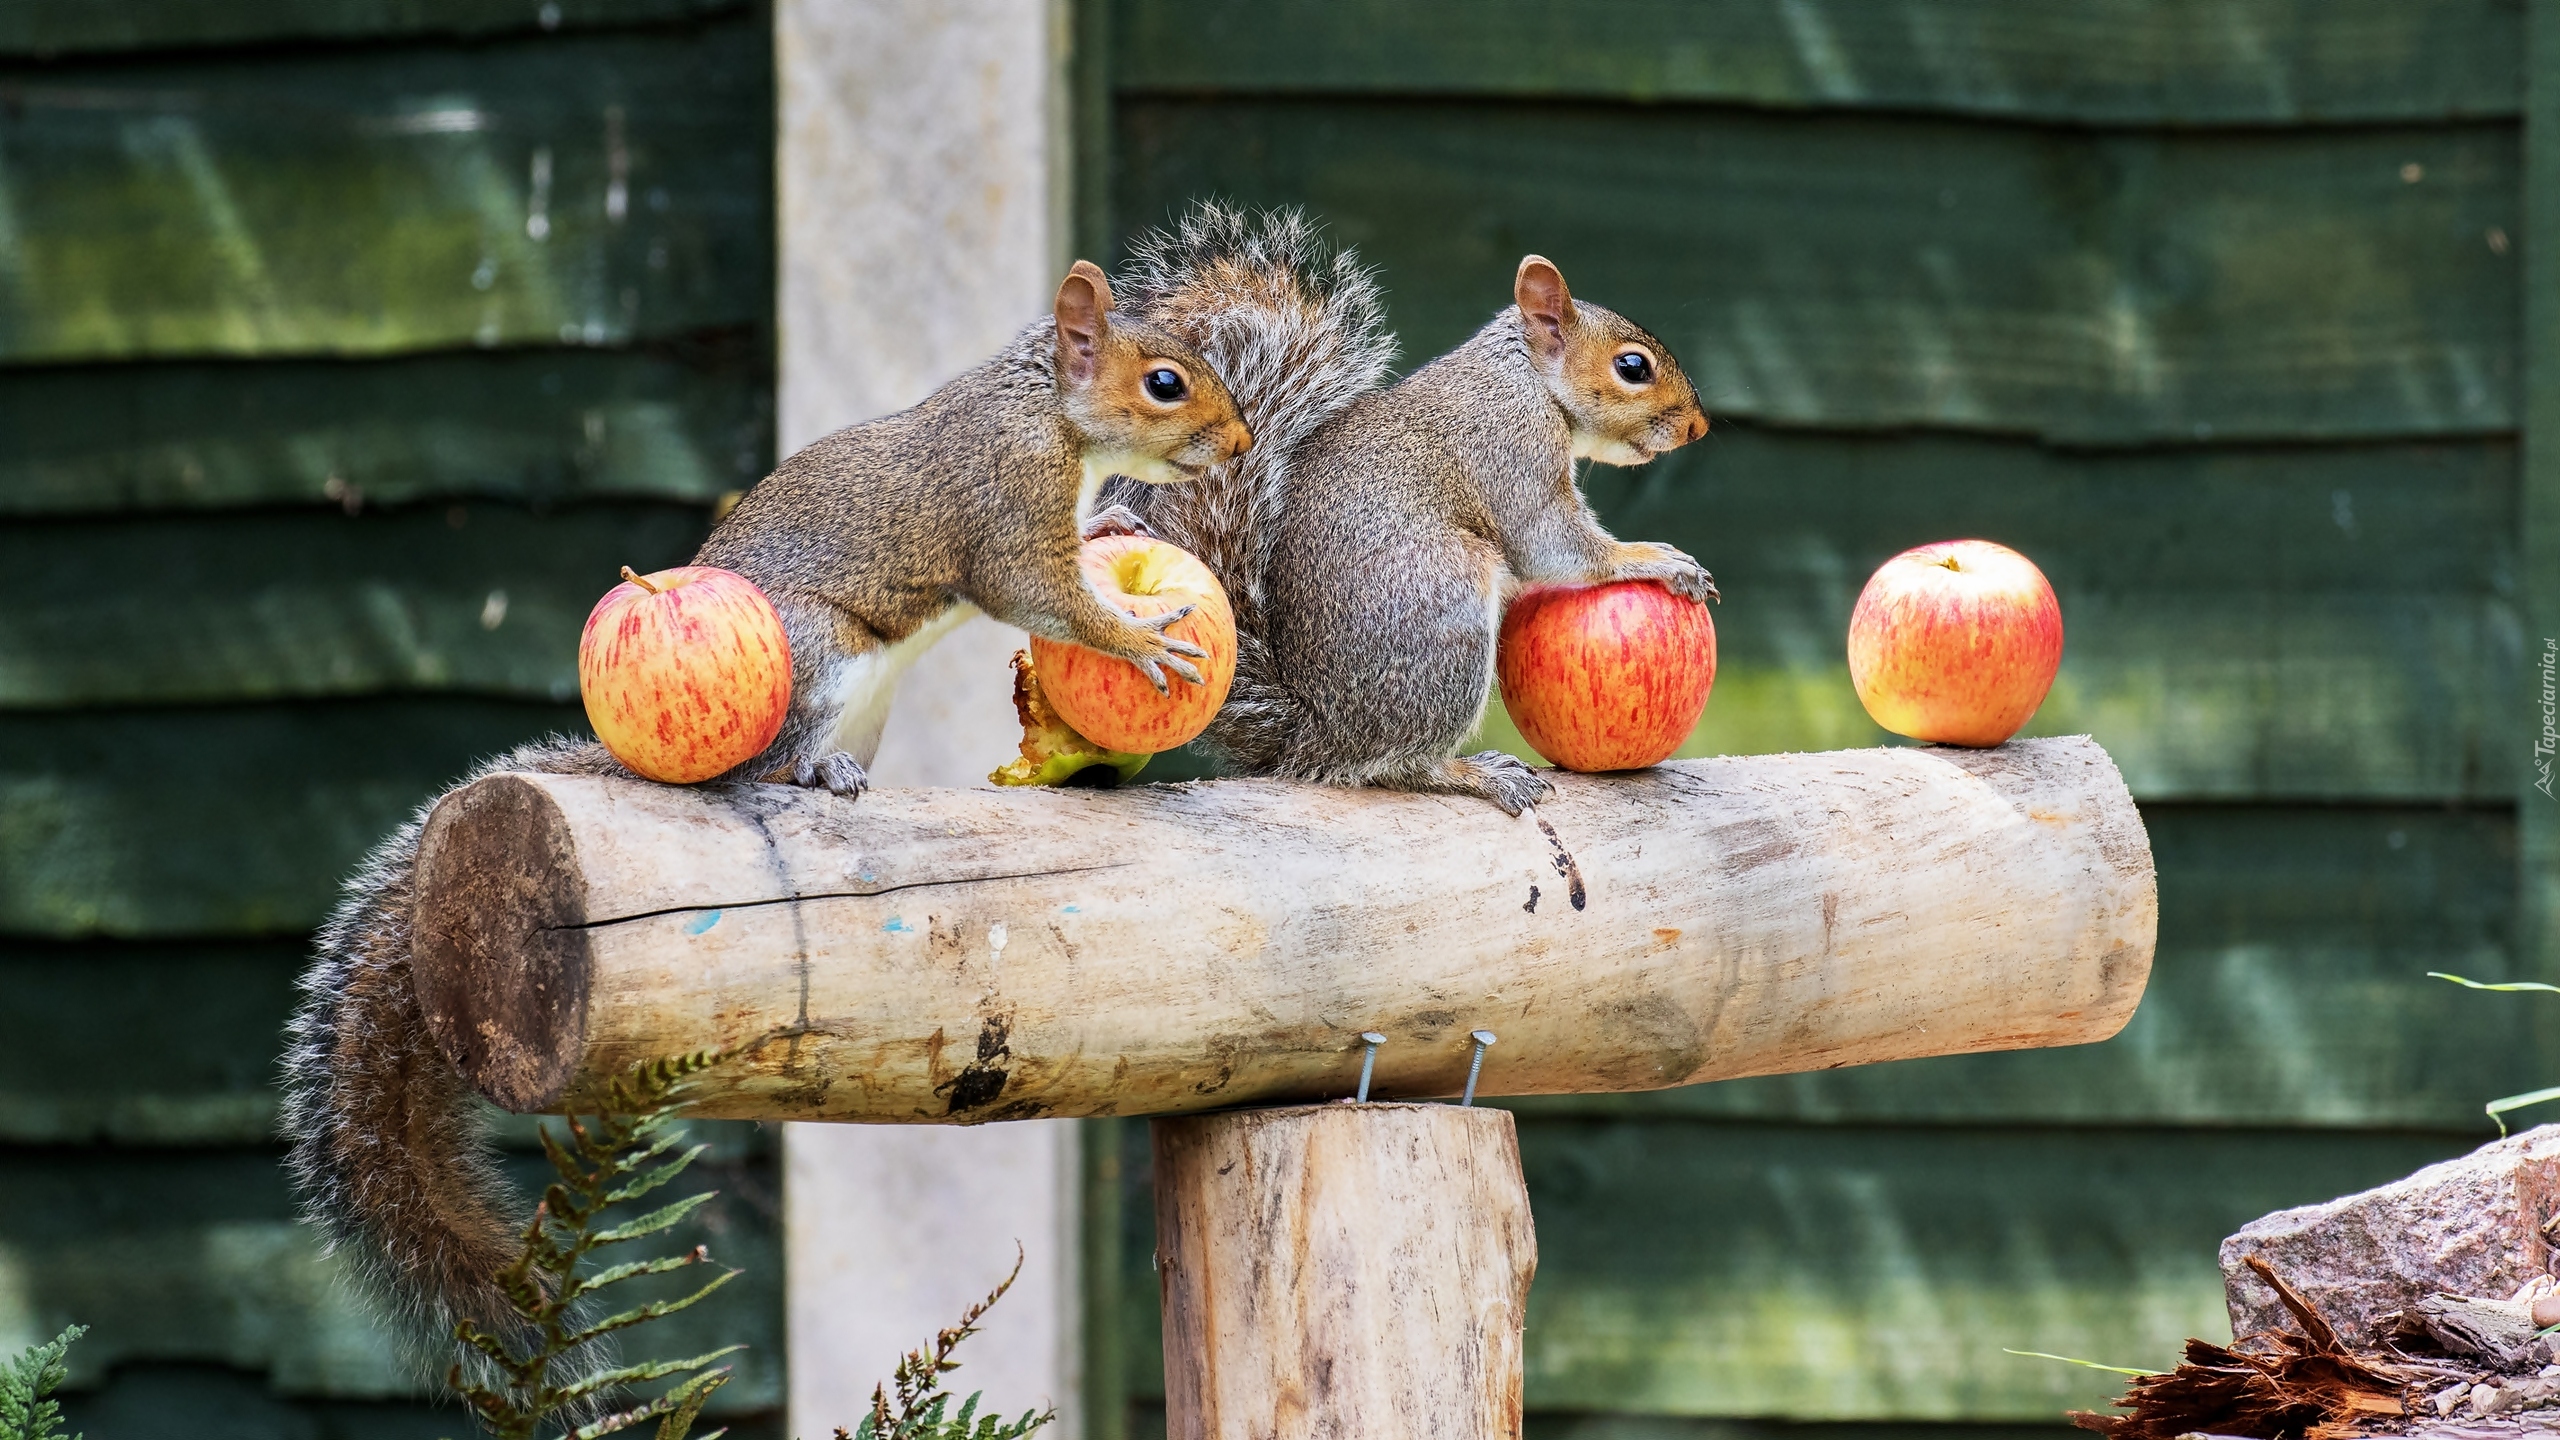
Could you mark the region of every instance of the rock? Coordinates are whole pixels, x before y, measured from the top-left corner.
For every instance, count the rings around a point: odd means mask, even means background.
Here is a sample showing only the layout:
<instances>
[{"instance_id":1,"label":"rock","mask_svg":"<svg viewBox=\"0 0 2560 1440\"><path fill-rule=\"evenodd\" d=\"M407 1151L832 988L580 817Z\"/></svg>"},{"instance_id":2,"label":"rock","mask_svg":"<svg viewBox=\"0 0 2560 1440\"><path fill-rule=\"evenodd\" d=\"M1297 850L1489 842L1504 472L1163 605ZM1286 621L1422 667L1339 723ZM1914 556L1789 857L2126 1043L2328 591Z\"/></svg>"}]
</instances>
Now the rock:
<instances>
[{"instance_id":1,"label":"rock","mask_svg":"<svg viewBox=\"0 0 2560 1440\"><path fill-rule=\"evenodd\" d=\"M2542 1126L2364 1193L2264 1216L2224 1241L2220 1252L2228 1308L2235 1336L2284 1327L2289 1320L2270 1289L2245 1267L2245 1256L2262 1257L2352 1343L2371 1343L2377 1318L2411 1308L2433 1293L2507 1298L2550 1271L2552 1246L2541 1227L2560 1217L2560 1126Z\"/></svg>"}]
</instances>

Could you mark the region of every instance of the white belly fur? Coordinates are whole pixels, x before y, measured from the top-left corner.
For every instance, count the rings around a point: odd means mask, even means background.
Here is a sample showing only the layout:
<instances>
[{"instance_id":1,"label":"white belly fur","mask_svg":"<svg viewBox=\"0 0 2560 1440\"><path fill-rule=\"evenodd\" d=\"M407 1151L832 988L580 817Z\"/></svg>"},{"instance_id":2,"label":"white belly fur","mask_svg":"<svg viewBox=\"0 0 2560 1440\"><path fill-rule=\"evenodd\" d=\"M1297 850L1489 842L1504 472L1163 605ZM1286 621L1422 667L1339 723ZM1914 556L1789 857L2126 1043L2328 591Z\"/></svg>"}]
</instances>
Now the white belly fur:
<instances>
[{"instance_id":1,"label":"white belly fur","mask_svg":"<svg viewBox=\"0 0 2560 1440\"><path fill-rule=\"evenodd\" d=\"M876 757L899 680L919 656L962 623L980 613L974 605L957 601L903 639L853 658L839 668L829 699L839 715L833 747L851 754L867 770Z\"/></svg>"}]
</instances>

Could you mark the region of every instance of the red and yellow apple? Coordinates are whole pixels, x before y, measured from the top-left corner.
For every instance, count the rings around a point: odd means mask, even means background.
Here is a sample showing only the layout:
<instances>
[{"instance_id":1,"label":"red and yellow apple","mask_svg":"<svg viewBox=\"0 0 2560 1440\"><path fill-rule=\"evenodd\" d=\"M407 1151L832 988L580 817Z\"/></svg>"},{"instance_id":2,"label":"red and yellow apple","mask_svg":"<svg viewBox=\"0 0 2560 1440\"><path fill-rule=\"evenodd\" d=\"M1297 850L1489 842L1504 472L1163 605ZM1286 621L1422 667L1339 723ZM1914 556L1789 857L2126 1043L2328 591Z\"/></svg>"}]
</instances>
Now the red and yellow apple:
<instances>
[{"instance_id":1,"label":"red and yellow apple","mask_svg":"<svg viewBox=\"0 0 2560 1440\"><path fill-rule=\"evenodd\" d=\"M1145 535L1109 535L1085 542L1079 559L1084 575L1105 602L1143 619L1188 605L1196 608L1162 632L1206 649L1207 657L1190 661L1203 675L1196 684L1168 671L1168 690L1160 693L1132 662L1069 643L1032 637L1032 661L1046 702L1073 730L1106 751L1149 755L1181 746L1202 732L1223 704L1236 672L1237 640L1232 609L1221 584L1205 564L1181 548Z\"/></svg>"},{"instance_id":2,"label":"red and yellow apple","mask_svg":"<svg viewBox=\"0 0 2560 1440\"><path fill-rule=\"evenodd\" d=\"M792 678L789 645L781 619L764 592L740 574L714 567L684 566L641 576L624 566L624 582L606 593L589 615L579 645L579 675L586 713L600 740L622 764L648 779L688 784L720 775L762 752L779 732L788 711Z\"/></svg>"},{"instance_id":3,"label":"red and yellow apple","mask_svg":"<svg viewBox=\"0 0 2560 1440\"><path fill-rule=\"evenodd\" d=\"M1642 768L1668 758L1694 729L1710 696L1716 665L1715 632L1706 605L1673 595L1657 582L1637 581L1594 586L1533 588L1513 599L1501 626L1497 666L1504 706L1525 739L1545 758L1565 770L1596 771Z\"/></svg>"},{"instance_id":4,"label":"red and yellow apple","mask_svg":"<svg viewBox=\"0 0 2560 1440\"><path fill-rule=\"evenodd\" d=\"M1976 747L1996 746L2018 731L2040 707L2056 674L2065 641L2058 599L2043 573L2020 553L1993 542L1967 539L1918 546L1885 562L1868 581L1853 610L1848 639L1848 665L1855 690L1873 720L1888 731L1929 742Z\"/></svg>"}]
</instances>

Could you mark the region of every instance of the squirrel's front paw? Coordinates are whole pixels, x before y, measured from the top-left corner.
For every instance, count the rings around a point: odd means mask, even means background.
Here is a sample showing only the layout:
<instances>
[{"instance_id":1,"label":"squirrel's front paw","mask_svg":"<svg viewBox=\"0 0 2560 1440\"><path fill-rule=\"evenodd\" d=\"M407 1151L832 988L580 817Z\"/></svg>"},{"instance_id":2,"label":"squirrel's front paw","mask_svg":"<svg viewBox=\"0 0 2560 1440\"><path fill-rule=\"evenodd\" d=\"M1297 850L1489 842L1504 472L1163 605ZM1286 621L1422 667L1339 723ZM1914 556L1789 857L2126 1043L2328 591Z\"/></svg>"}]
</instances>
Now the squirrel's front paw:
<instances>
[{"instance_id":1,"label":"squirrel's front paw","mask_svg":"<svg viewBox=\"0 0 2560 1440\"><path fill-rule=\"evenodd\" d=\"M807 788L824 788L834 795L856 797L869 786L867 774L858 761L847 752L835 751L813 759L805 757L794 763L793 782Z\"/></svg>"},{"instance_id":2,"label":"squirrel's front paw","mask_svg":"<svg viewBox=\"0 0 2560 1440\"><path fill-rule=\"evenodd\" d=\"M1139 633L1139 643L1122 655L1138 668L1160 694L1169 692L1167 670L1194 684L1203 683L1203 673L1188 661L1207 657L1207 650L1193 642L1163 634L1164 629L1195 612L1196 606L1186 605L1152 616L1125 616Z\"/></svg>"},{"instance_id":3,"label":"squirrel's front paw","mask_svg":"<svg viewBox=\"0 0 2560 1440\"><path fill-rule=\"evenodd\" d=\"M1720 601L1720 592L1710 572L1691 561L1680 571L1663 579L1662 583L1675 594L1697 602Z\"/></svg>"},{"instance_id":4,"label":"squirrel's front paw","mask_svg":"<svg viewBox=\"0 0 2560 1440\"><path fill-rule=\"evenodd\" d=\"M1082 528L1081 539L1088 541L1108 536L1127 535L1155 539L1154 533L1135 512L1124 505L1114 505L1090 518Z\"/></svg>"},{"instance_id":5,"label":"squirrel's front paw","mask_svg":"<svg viewBox=\"0 0 2560 1440\"><path fill-rule=\"evenodd\" d=\"M1720 600L1720 593L1711 574L1692 557L1672 546L1648 541L1632 548L1642 552L1642 559L1622 569L1620 579L1654 579L1677 596L1698 602Z\"/></svg>"}]
</instances>

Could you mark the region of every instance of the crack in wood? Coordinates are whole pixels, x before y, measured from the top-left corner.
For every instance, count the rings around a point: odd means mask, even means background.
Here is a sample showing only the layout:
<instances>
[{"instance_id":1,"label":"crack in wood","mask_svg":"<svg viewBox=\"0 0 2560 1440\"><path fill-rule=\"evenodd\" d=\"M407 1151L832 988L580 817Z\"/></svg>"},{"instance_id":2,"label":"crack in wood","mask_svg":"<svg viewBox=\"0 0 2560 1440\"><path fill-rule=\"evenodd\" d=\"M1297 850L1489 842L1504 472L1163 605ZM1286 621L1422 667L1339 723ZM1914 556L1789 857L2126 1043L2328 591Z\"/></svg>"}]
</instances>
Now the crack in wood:
<instances>
[{"instance_id":1,"label":"crack in wood","mask_svg":"<svg viewBox=\"0 0 2560 1440\"><path fill-rule=\"evenodd\" d=\"M750 901L729 901L667 907L563 925L538 927L543 930L593 929L668 916L721 909L742 910L834 898L868 898L913 890L1091 873L1129 868L1133 862L1116 862L1109 864L917 881L863 890L836 890L811 892Z\"/></svg>"},{"instance_id":2,"label":"crack in wood","mask_svg":"<svg viewBox=\"0 0 2560 1440\"><path fill-rule=\"evenodd\" d=\"M797 904L801 897L790 875L788 862L763 815L732 803L730 808L750 821L763 844L776 884L792 904L793 964L797 986L797 1028L805 1029L809 1022L810 971L805 920ZM795 1038L790 1057L796 1063L799 1048Z\"/></svg>"}]
</instances>

